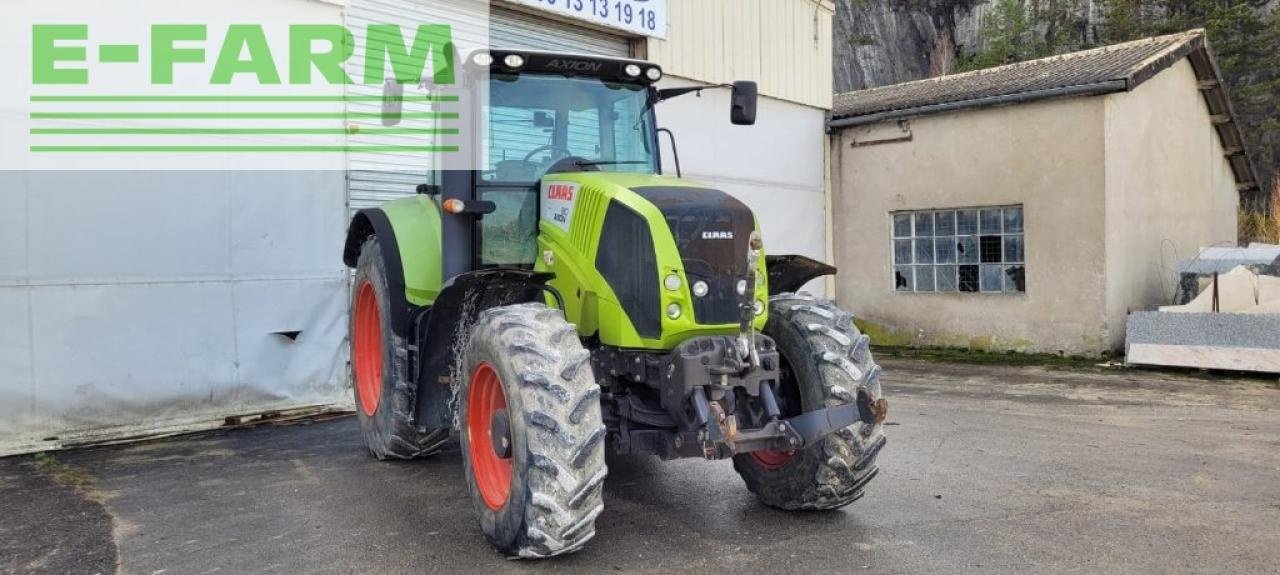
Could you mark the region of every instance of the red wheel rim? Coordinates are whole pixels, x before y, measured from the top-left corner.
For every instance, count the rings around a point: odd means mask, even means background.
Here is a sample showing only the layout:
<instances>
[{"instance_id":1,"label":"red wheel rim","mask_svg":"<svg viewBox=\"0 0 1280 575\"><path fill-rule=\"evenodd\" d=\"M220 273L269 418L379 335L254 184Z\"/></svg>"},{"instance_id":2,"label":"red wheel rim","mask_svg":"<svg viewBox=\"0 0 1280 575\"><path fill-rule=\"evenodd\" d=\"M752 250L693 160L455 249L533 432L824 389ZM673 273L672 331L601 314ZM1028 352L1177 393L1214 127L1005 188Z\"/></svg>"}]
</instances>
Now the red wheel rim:
<instances>
[{"instance_id":1,"label":"red wheel rim","mask_svg":"<svg viewBox=\"0 0 1280 575\"><path fill-rule=\"evenodd\" d=\"M357 294L354 313L353 341L356 388L361 410L368 416L373 416L377 410L380 400L382 385L383 356L381 319L375 292L372 283L365 281L361 285Z\"/></svg>"},{"instance_id":2,"label":"red wheel rim","mask_svg":"<svg viewBox=\"0 0 1280 575\"><path fill-rule=\"evenodd\" d=\"M506 410L507 404L501 381L496 371L488 363L482 362L474 368L468 393L467 426L470 459L475 483L486 505L494 511L500 510L509 498L512 478L512 458L499 456L494 447L491 432L494 414Z\"/></svg>"},{"instance_id":3,"label":"red wheel rim","mask_svg":"<svg viewBox=\"0 0 1280 575\"><path fill-rule=\"evenodd\" d=\"M776 470L785 466L791 459L793 454L789 452L767 451L756 451L751 453L754 460L762 467L768 470Z\"/></svg>"}]
</instances>

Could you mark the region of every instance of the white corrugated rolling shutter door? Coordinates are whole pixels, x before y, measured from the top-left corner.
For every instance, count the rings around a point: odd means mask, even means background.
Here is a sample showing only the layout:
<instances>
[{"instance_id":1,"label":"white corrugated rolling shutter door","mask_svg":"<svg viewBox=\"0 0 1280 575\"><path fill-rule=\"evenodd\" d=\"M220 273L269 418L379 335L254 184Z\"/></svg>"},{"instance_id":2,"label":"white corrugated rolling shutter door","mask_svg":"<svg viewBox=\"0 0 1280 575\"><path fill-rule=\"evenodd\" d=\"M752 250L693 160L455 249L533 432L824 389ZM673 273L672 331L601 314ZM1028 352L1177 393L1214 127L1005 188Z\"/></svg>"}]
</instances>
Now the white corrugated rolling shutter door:
<instances>
[{"instance_id":1,"label":"white corrugated rolling shutter door","mask_svg":"<svg viewBox=\"0 0 1280 575\"><path fill-rule=\"evenodd\" d=\"M384 153L380 154L354 154L349 156L347 179L349 206L352 211L379 205L386 201L414 194L418 185L426 182L428 173L432 168L430 154L421 153ZM346 25L354 34L357 47L365 46L368 24L399 23L406 28L412 23L451 23L455 42L475 46L485 45L488 33L487 24L476 15L484 15L483 10L477 8L452 14L442 13L449 9L440 2L430 3L412 0L353 0L345 16ZM425 137L416 135L388 136L368 136L357 132L347 136L348 144L354 146L365 144L421 144ZM381 111L381 102L375 99L368 101L348 100L346 107L349 113L377 113ZM347 96L382 96L381 86L367 86L358 83L348 87ZM348 73L355 79L363 76L363 51L357 50L356 56L349 60ZM404 112L431 112L433 104L405 101ZM399 125L407 127L429 127L430 120L405 120ZM443 104L442 111L459 104ZM406 87L406 95L412 88Z\"/></svg>"},{"instance_id":2,"label":"white corrugated rolling shutter door","mask_svg":"<svg viewBox=\"0 0 1280 575\"><path fill-rule=\"evenodd\" d=\"M496 47L554 51L626 57L630 55L630 40L626 37L529 13L491 5L488 24L489 45ZM375 156L363 155L348 162L348 197L352 211L378 205L386 201L415 193L417 185L425 182L430 167L421 155L388 153ZM364 31L369 23L400 22L440 22L442 18L437 7L429 9L422 3L411 0L355 0L345 16L348 28L356 35L357 46L364 45ZM353 112L376 112L380 110L380 102L348 102L347 109ZM381 95L381 88L357 85L349 88L348 95ZM427 111L430 105L405 102L405 111ZM454 36L484 34L485 30L459 30L455 25ZM352 146L367 142L357 133L347 137ZM386 143L385 136L378 143ZM353 58L355 64L361 58Z\"/></svg>"},{"instance_id":3,"label":"white corrugated rolling shutter door","mask_svg":"<svg viewBox=\"0 0 1280 575\"><path fill-rule=\"evenodd\" d=\"M531 13L491 5L490 14L490 42L492 47L551 51L626 57L630 57L630 42L627 37L610 33L564 21L538 16Z\"/></svg>"}]
</instances>

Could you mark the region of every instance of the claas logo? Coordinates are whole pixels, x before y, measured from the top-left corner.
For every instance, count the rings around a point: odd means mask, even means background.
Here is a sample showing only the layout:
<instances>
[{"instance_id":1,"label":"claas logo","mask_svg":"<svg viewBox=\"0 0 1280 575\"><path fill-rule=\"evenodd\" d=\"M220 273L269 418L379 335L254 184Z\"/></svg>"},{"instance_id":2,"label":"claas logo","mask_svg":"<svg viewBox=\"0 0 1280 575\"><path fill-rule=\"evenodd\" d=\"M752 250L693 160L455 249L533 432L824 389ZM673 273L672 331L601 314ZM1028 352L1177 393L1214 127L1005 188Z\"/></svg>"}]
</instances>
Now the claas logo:
<instances>
[{"instance_id":1,"label":"claas logo","mask_svg":"<svg viewBox=\"0 0 1280 575\"><path fill-rule=\"evenodd\" d=\"M550 184L547 193L547 198L553 200L572 201L574 194L574 186L566 184Z\"/></svg>"}]
</instances>

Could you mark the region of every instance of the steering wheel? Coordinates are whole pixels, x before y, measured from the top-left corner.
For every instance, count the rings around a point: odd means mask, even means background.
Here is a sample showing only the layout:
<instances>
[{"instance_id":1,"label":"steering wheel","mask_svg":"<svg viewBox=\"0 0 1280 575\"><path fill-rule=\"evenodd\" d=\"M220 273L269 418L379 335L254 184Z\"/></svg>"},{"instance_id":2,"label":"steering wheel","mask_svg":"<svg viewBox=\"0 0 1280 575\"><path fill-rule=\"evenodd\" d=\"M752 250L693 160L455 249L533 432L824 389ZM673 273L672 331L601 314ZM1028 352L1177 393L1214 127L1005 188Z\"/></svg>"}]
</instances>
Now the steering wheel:
<instances>
[{"instance_id":1,"label":"steering wheel","mask_svg":"<svg viewBox=\"0 0 1280 575\"><path fill-rule=\"evenodd\" d=\"M531 163L531 159L537 154L542 151L547 150L562 152L560 156L552 159L552 161L565 157L572 156L573 152L564 147L552 144L540 146L532 150L524 157L523 161L526 163Z\"/></svg>"}]
</instances>

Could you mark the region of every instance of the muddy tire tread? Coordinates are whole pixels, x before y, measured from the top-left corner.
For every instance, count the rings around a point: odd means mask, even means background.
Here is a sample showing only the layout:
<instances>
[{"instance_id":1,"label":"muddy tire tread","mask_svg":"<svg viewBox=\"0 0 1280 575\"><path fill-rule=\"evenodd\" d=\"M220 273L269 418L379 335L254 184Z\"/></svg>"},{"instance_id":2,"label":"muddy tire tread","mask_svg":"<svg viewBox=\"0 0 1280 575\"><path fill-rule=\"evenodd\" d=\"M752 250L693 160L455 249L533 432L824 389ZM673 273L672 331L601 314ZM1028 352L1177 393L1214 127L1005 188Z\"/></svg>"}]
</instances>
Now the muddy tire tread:
<instances>
[{"instance_id":1,"label":"muddy tire tread","mask_svg":"<svg viewBox=\"0 0 1280 575\"><path fill-rule=\"evenodd\" d=\"M413 424L413 409L416 404L417 382L410 378L407 367L409 352L406 341L390 328L390 315L385 307L389 302L384 261L377 236L370 236L362 245L356 268L355 286L359 286L365 277L371 281L378 295L379 307L382 314L383 345L391 348L390 360L383 371L384 377L392 378L390 384L383 383L383 395L391 394L389 401L384 398L377 413L371 417L359 412L362 435L369 451L379 460L408 460L433 455L440 452L449 442L449 428L419 428ZM348 340L354 347L354 313L349 320ZM355 363L353 358L349 366L351 381L355 381ZM357 289L352 289L354 310L354 299ZM357 407L360 400L355 396ZM381 413L385 408L389 413Z\"/></svg>"},{"instance_id":2,"label":"muddy tire tread","mask_svg":"<svg viewBox=\"0 0 1280 575\"><path fill-rule=\"evenodd\" d=\"M523 482L529 493L514 541L499 541L490 536L490 540L502 552L512 557L541 558L571 553L581 549L595 534L594 522L603 508L601 484L607 473L604 460L604 433L599 401L600 391L591 368L579 369L587 355L578 338L565 336L576 328L558 311L537 303L498 307L482 312L473 327L464 366L475 366L481 348L506 356L503 360L520 381L506 387L509 394L515 389L525 410L525 442L529 464L525 470L516 469L512 482Z\"/></svg>"},{"instance_id":3,"label":"muddy tire tread","mask_svg":"<svg viewBox=\"0 0 1280 575\"><path fill-rule=\"evenodd\" d=\"M748 454L734 457L734 465L751 491L766 505L788 510L828 510L842 507L860 499L868 482L877 475L876 458L886 442L882 424L868 425L860 422L827 437L816 446L795 455L799 460L776 472L761 471ZM831 302L802 292L778 294L770 298L770 317L765 332L781 345L784 337L800 343L796 346L804 357L791 357L791 361L809 361L819 377L822 405L829 408L854 401L860 388L874 399L882 397L879 379L881 370L875 363L869 348L869 339L856 328L851 314Z\"/></svg>"}]
</instances>

